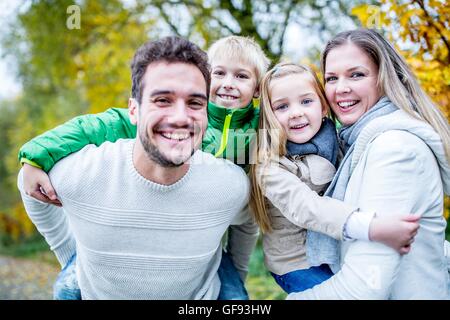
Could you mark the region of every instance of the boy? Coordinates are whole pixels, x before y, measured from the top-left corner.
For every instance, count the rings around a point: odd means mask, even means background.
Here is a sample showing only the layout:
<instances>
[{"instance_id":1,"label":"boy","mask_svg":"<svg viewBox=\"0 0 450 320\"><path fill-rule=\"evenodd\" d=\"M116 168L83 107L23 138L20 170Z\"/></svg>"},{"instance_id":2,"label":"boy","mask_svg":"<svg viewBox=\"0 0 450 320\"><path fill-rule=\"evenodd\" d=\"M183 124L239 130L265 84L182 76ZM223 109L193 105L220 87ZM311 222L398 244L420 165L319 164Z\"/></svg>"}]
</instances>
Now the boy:
<instances>
[{"instance_id":1,"label":"boy","mask_svg":"<svg viewBox=\"0 0 450 320\"><path fill-rule=\"evenodd\" d=\"M250 161L250 146L255 137L259 118L259 109L253 105L253 99L259 96L259 83L270 63L261 48L252 39L238 36L231 36L219 40L211 46L208 52L208 58L211 65L211 77L210 100L208 104L208 125L201 148L217 157L225 158L246 169ZM35 138L23 146L19 153L19 159L24 165L24 188L27 193L39 200L57 205L60 205L46 172L50 170L56 162L89 144L99 145L106 141L113 142L121 138L135 138L137 128L129 121L127 109L112 108L101 114L79 116L58 127ZM219 272L222 285L220 299L244 299L248 297L242 283L245 279L250 252L240 252L239 247L249 247L249 243L255 244L258 233L257 225L243 224L229 227L227 251L234 254L224 254ZM55 285L55 298L60 299L80 298L72 268L76 259L72 259L64 268ZM242 284L242 290L235 291ZM247 261L244 265L237 261ZM40 168L40 170L28 166Z\"/></svg>"}]
</instances>

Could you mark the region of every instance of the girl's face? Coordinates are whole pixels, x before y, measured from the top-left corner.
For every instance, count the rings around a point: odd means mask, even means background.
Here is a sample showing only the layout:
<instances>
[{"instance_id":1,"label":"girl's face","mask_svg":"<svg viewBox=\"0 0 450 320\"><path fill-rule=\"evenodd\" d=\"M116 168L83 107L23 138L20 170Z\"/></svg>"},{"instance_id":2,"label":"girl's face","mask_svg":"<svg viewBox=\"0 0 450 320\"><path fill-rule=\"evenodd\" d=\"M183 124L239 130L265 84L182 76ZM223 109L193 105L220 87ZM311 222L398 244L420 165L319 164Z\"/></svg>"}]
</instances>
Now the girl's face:
<instances>
[{"instance_id":1,"label":"girl's face","mask_svg":"<svg viewBox=\"0 0 450 320\"><path fill-rule=\"evenodd\" d=\"M329 52L326 58L325 83L325 89L326 95L332 109L341 123L346 126L354 124L358 119L377 103L381 96L381 92L377 86L378 68L369 56L362 50L354 44L350 43L333 49Z\"/></svg>"},{"instance_id":2,"label":"girl's face","mask_svg":"<svg viewBox=\"0 0 450 320\"><path fill-rule=\"evenodd\" d=\"M276 118L285 131L289 141L296 143L303 143L307 142L314 137L321 127L322 119L326 114L326 111L322 105L316 90L307 74L291 74L278 79L272 80L271 87L271 106Z\"/></svg>"}]
</instances>

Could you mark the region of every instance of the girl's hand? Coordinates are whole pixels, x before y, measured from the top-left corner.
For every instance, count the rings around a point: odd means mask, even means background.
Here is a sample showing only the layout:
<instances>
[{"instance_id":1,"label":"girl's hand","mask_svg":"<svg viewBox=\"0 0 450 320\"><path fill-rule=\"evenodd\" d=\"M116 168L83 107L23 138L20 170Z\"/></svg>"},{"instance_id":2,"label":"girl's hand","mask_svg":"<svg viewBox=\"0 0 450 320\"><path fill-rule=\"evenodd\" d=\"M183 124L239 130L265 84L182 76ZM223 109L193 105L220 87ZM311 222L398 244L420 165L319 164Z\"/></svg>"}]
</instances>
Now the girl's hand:
<instances>
[{"instance_id":1,"label":"girl's hand","mask_svg":"<svg viewBox=\"0 0 450 320\"><path fill-rule=\"evenodd\" d=\"M411 248L411 244L414 242L414 238L418 231L419 225L420 215L412 214L408 214L404 215L375 216L370 224L369 231L369 239L372 241L380 242L392 248L402 255L408 253Z\"/></svg>"},{"instance_id":2,"label":"girl's hand","mask_svg":"<svg viewBox=\"0 0 450 320\"><path fill-rule=\"evenodd\" d=\"M51 204L61 207L62 206L61 202L57 198L57 196L48 176L42 169L37 168L25 163L23 166L23 176L24 190L26 194L40 201Z\"/></svg>"}]
</instances>

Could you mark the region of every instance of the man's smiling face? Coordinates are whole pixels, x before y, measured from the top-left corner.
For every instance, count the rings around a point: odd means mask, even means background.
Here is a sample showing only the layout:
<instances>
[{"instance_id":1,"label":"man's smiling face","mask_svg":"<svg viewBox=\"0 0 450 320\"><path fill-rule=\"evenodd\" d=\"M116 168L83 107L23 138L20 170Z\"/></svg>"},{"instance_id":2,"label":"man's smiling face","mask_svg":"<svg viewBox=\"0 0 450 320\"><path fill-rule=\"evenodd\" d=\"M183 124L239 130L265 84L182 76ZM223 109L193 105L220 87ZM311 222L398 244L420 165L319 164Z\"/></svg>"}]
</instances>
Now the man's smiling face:
<instances>
[{"instance_id":1,"label":"man's smiling face","mask_svg":"<svg viewBox=\"0 0 450 320\"><path fill-rule=\"evenodd\" d=\"M192 64L180 63L156 62L148 65L143 78L143 92L140 106L135 102L131 104L130 119L137 124L138 138L143 146L150 160L164 167L171 167L183 165L199 147L207 125L207 89L206 82L200 70Z\"/></svg>"}]
</instances>

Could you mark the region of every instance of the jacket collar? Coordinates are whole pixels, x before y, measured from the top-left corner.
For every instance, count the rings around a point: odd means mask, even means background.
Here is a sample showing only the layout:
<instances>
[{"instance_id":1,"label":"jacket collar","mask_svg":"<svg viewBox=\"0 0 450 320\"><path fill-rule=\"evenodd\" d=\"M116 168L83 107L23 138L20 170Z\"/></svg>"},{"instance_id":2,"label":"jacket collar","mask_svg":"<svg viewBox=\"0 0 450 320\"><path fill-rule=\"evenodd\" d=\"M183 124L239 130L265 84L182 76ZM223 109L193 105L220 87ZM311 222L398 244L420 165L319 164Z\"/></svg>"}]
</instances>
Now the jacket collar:
<instances>
[{"instance_id":1,"label":"jacket collar","mask_svg":"<svg viewBox=\"0 0 450 320\"><path fill-rule=\"evenodd\" d=\"M246 107L237 109L229 109L215 104L211 102L208 102L208 121L211 126L217 129L222 129L225 121L226 116L232 114L230 125L230 129L242 128L244 124L249 122L254 116L255 112L255 108L252 100Z\"/></svg>"}]
</instances>

